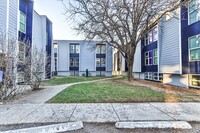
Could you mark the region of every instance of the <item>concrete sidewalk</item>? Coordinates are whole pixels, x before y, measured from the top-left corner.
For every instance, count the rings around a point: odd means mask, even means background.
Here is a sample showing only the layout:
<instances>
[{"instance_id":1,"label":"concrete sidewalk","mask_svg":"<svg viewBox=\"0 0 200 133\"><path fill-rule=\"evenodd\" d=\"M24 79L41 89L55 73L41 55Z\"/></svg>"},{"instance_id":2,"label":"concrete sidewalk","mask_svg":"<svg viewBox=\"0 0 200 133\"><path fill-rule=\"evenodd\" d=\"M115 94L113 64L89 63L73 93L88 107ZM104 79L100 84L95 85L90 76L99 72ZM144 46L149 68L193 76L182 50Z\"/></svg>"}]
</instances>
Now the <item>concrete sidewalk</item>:
<instances>
[{"instance_id":1,"label":"concrete sidewalk","mask_svg":"<svg viewBox=\"0 0 200 133\"><path fill-rule=\"evenodd\" d=\"M0 105L0 125L12 124L29 123L44 123L55 122L53 123L60 122L78 121L89 122L109 122L130 121L174 121L172 120L180 121L178 120L185 121L196 121L200 122L200 103L121 103L90 103L81 104L76 104L20 104Z\"/></svg>"}]
</instances>

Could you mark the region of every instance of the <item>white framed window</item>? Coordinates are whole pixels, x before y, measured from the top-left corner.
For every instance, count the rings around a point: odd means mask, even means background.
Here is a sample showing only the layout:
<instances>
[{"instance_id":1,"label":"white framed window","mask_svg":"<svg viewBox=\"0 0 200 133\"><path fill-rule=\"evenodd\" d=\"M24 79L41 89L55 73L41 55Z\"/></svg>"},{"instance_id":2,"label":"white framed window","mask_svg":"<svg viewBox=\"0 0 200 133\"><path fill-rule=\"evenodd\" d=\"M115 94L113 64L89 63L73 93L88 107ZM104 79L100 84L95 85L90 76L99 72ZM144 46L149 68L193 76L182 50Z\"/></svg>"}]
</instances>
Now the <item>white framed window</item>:
<instances>
[{"instance_id":1,"label":"white framed window","mask_svg":"<svg viewBox=\"0 0 200 133\"><path fill-rule=\"evenodd\" d=\"M158 63L157 58L158 60L157 54L158 56L157 51L157 49L154 49L153 52L153 65L157 65Z\"/></svg>"},{"instance_id":2,"label":"white framed window","mask_svg":"<svg viewBox=\"0 0 200 133\"><path fill-rule=\"evenodd\" d=\"M75 44L71 43L70 46L70 53L76 54L80 53L80 45L79 44Z\"/></svg>"},{"instance_id":3,"label":"white framed window","mask_svg":"<svg viewBox=\"0 0 200 133\"><path fill-rule=\"evenodd\" d=\"M101 58L96 58L96 67L100 67L101 65L100 66Z\"/></svg>"},{"instance_id":4,"label":"white framed window","mask_svg":"<svg viewBox=\"0 0 200 133\"><path fill-rule=\"evenodd\" d=\"M145 46L146 46L158 40L158 27L155 27L155 28L149 31L144 40Z\"/></svg>"},{"instance_id":5,"label":"white framed window","mask_svg":"<svg viewBox=\"0 0 200 133\"><path fill-rule=\"evenodd\" d=\"M153 78L152 72L146 72L145 75L145 79L152 80Z\"/></svg>"},{"instance_id":6,"label":"white framed window","mask_svg":"<svg viewBox=\"0 0 200 133\"><path fill-rule=\"evenodd\" d=\"M152 51L147 51L149 52L145 52L145 64L146 66L151 65L152 65Z\"/></svg>"},{"instance_id":7,"label":"white framed window","mask_svg":"<svg viewBox=\"0 0 200 133\"><path fill-rule=\"evenodd\" d=\"M79 67L79 58L75 58L71 57L70 60L70 67Z\"/></svg>"},{"instance_id":8,"label":"white framed window","mask_svg":"<svg viewBox=\"0 0 200 133\"><path fill-rule=\"evenodd\" d=\"M153 80L158 81L163 81L163 74L162 74L155 72L153 74Z\"/></svg>"},{"instance_id":9,"label":"white framed window","mask_svg":"<svg viewBox=\"0 0 200 133\"><path fill-rule=\"evenodd\" d=\"M26 15L24 13L20 12L20 32L25 33L26 33Z\"/></svg>"},{"instance_id":10,"label":"white framed window","mask_svg":"<svg viewBox=\"0 0 200 133\"><path fill-rule=\"evenodd\" d=\"M25 44L21 42L19 42L19 51L18 55L19 61L25 61Z\"/></svg>"},{"instance_id":11,"label":"white framed window","mask_svg":"<svg viewBox=\"0 0 200 133\"><path fill-rule=\"evenodd\" d=\"M106 65L106 59L105 58L101 58L101 67L105 67Z\"/></svg>"},{"instance_id":12,"label":"white framed window","mask_svg":"<svg viewBox=\"0 0 200 133\"><path fill-rule=\"evenodd\" d=\"M70 71L70 76L79 76L79 71Z\"/></svg>"},{"instance_id":13,"label":"white framed window","mask_svg":"<svg viewBox=\"0 0 200 133\"><path fill-rule=\"evenodd\" d=\"M200 60L200 35L195 36L191 37L189 39L189 60L192 61L196 61Z\"/></svg>"},{"instance_id":14,"label":"white framed window","mask_svg":"<svg viewBox=\"0 0 200 133\"><path fill-rule=\"evenodd\" d=\"M188 9L189 9L188 14L189 18L188 16L189 20L189 24L192 24L200 20L200 7L199 9L200 5L200 0L192 0L189 2Z\"/></svg>"},{"instance_id":15,"label":"white framed window","mask_svg":"<svg viewBox=\"0 0 200 133\"><path fill-rule=\"evenodd\" d=\"M17 75L18 79L17 77L18 83L26 81L25 80L25 73L23 72L18 72Z\"/></svg>"},{"instance_id":16,"label":"white framed window","mask_svg":"<svg viewBox=\"0 0 200 133\"><path fill-rule=\"evenodd\" d=\"M96 67L106 67L106 58L96 58Z\"/></svg>"},{"instance_id":17,"label":"white framed window","mask_svg":"<svg viewBox=\"0 0 200 133\"><path fill-rule=\"evenodd\" d=\"M190 76L190 80L191 84L190 82L191 86L195 86L200 87L200 75L192 75Z\"/></svg>"},{"instance_id":18,"label":"white framed window","mask_svg":"<svg viewBox=\"0 0 200 133\"><path fill-rule=\"evenodd\" d=\"M157 73L153 73L153 80L158 81L159 79L158 73L156 72Z\"/></svg>"},{"instance_id":19,"label":"white framed window","mask_svg":"<svg viewBox=\"0 0 200 133\"><path fill-rule=\"evenodd\" d=\"M54 53L57 53L58 48L58 44L56 43L53 44L54 48Z\"/></svg>"},{"instance_id":20,"label":"white framed window","mask_svg":"<svg viewBox=\"0 0 200 133\"><path fill-rule=\"evenodd\" d=\"M96 54L106 54L106 45L104 44L97 44L96 47Z\"/></svg>"},{"instance_id":21,"label":"white framed window","mask_svg":"<svg viewBox=\"0 0 200 133\"><path fill-rule=\"evenodd\" d=\"M105 76L105 71L96 71L96 76Z\"/></svg>"}]
</instances>

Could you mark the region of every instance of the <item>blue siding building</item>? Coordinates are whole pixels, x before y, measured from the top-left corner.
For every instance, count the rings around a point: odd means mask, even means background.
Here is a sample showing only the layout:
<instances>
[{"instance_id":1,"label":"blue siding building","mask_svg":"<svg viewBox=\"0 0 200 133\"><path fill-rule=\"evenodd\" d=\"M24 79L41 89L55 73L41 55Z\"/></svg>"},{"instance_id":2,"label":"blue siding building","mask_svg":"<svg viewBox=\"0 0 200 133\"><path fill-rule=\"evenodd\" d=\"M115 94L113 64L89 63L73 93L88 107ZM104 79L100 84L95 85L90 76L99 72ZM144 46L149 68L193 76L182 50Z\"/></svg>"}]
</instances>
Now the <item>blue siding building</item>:
<instances>
[{"instance_id":1,"label":"blue siding building","mask_svg":"<svg viewBox=\"0 0 200 133\"><path fill-rule=\"evenodd\" d=\"M146 37L141 40L140 44L138 44L135 56L135 60L133 70L134 77L137 78L163 82L165 84L167 84L189 88L190 87L200 88L200 18L198 15L200 12L199 10L195 10L196 5L200 4L198 0L191 0L187 7L181 7L176 11L172 13L174 17L167 15L162 18L158 24L157 28L158 29L154 31L150 30ZM156 28L154 26L153 30Z\"/></svg>"},{"instance_id":2,"label":"blue siding building","mask_svg":"<svg viewBox=\"0 0 200 133\"><path fill-rule=\"evenodd\" d=\"M53 43L52 26L52 22L45 16L42 18L41 16L41 24L39 21L38 17L35 13L34 8L34 1L32 0L1 0L0 5L0 32L5 34L11 38L16 40L16 54L18 54L18 58L17 60L19 63L17 71L16 69L17 75L17 82L24 82L25 77L25 73L23 71L22 67L22 63L25 59L26 56L25 51L26 53L25 45L27 45L27 43L31 44L31 47L37 46L40 48L44 48L47 53L48 56L51 56L52 52ZM47 74L42 79L51 77L51 67L47 69L46 69L44 73ZM50 58L49 63L51 66L51 60ZM45 42L42 41L45 40Z\"/></svg>"}]
</instances>

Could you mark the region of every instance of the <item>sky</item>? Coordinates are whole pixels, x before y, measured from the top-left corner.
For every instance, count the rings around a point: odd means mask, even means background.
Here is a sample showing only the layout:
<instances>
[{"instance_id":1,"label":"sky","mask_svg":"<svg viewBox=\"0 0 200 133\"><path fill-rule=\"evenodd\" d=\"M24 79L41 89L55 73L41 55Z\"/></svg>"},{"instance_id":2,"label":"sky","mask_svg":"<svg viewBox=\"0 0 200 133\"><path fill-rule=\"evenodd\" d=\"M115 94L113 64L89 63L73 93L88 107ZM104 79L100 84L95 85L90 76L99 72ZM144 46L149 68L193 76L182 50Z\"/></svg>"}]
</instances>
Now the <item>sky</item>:
<instances>
[{"instance_id":1,"label":"sky","mask_svg":"<svg viewBox=\"0 0 200 133\"><path fill-rule=\"evenodd\" d=\"M65 11L63 3L59 0L34 0L34 7L35 11L41 15L45 15L52 21L53 25L53 39L56 40L77 40L84 39L83 37L79 36L78 36L76 31L72 30L73 24L72 26L72 22L68 22L66 19L66 16L64 15Z\"/></svg>"}]
</instances>

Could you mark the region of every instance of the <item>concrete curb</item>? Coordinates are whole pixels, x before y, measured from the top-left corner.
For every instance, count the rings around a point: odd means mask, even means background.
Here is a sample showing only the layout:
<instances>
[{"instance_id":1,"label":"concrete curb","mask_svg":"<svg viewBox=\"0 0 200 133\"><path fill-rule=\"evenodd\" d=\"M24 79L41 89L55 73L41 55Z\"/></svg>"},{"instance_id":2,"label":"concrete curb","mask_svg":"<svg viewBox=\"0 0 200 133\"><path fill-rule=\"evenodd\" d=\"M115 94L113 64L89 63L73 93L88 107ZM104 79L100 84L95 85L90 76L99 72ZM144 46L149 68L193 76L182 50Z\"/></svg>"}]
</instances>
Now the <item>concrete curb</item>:
<instances>
[{"instance_id":1,"label":"concrete curb","mask_svg":"<svg viewBox=\"0 0 200 133\"><path fill-rule=\"evenodd\" d=\"M121 129L119 128L126 129L134 129L138 128L145 129L151 128L162 129L170 129L168 128L177 129L192 129L192 127L188 122L184 121L149 121L147 122L117 122L115 125L115 127Z\"/></svg>"},{"instance_id":2,"label":"concrete curb","mask_svg":"<svg viewBox=\"0 0 200 133\"><path fill-rule=\"evenodd\" d=\"M53 133L60 132L71 131L81 129L83 128L83 123L80 121L76 122L70 122L66 123L58 124L43 126L28 128L13 130L0 132L1 133Z\"/></svg>"}]
</instances>

